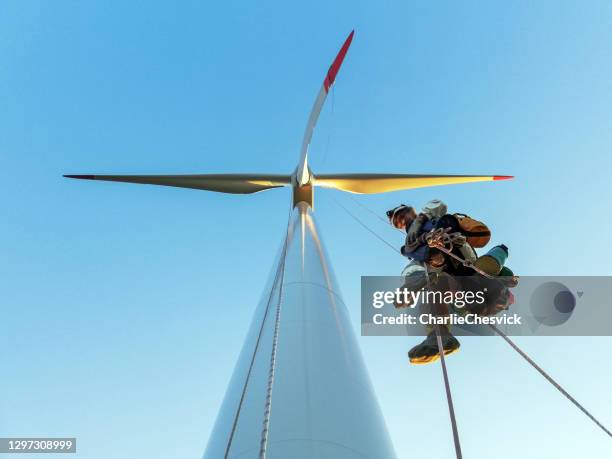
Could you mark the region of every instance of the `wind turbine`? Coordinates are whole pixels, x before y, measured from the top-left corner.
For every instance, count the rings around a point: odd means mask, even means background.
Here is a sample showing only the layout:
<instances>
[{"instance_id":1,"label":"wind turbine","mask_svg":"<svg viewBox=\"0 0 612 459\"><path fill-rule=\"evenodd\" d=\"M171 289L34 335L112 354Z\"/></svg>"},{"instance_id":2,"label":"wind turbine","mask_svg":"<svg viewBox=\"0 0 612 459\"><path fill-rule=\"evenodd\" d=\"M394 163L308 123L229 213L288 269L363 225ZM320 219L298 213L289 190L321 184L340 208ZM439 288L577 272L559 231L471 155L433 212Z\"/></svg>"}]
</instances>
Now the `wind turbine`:
<instances>
[{"instance_id":1,"label":"wind turbine","mask_svg":"<svg viewBox=\"0 0 612 459\"><path fill-rule=\"evenodd\" d=\"M384 459L396 457L381 413L371 386L349 318L314 220L313 199L315 187L333 188L353 193L370 194L442 185L507 179L511 176L470 175L360 174L314 174L308 165L308 150L319 115L353 39L353 30L345 41L326 74L309 116L301 147L298 165L292 174L206 174L184 175L64 175L69 178L161 185L239 194L249 194L280 187L291 187L293 205L284 240L250 327L204 455L206 459L231 458L290 459L329 458L338 459L369 458Z\"/></svg>"}]
</instances>

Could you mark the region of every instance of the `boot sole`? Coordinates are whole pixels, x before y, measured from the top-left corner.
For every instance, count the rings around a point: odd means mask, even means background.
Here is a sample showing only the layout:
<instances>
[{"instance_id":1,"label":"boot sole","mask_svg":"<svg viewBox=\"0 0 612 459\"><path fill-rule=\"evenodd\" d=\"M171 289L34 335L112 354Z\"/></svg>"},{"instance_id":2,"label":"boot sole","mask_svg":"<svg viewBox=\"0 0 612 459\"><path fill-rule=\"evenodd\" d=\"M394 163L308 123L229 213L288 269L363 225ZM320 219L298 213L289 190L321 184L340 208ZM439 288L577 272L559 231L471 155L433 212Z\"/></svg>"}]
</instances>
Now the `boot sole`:
<instances>
[{"instance_id":1,"label":"boot sole","mask_svg":"<svg viewBox=\"0 0 612 459\"><path fill-rule=\"evenodd\" d=\"M437 354L411 358L409 356L409 363L416 365L424 365L428 364L433 363L440 359L439 353L435 353ZM459 347L451 349L444 350L445 357L453 354L459 351Z\"/></svg>"},{"instance_id":2,"label":"boot sole","mask_svg":"<svg viewBox=\"0 0 612 459\"><path fill-rule=\"evenodd\" d=\"M417 365L424 365L432 363L440 359L439 353L434 355L430 356L425 356L413 358L409 358L409 362L412 364Z\"/></svg>"}]
</instances>

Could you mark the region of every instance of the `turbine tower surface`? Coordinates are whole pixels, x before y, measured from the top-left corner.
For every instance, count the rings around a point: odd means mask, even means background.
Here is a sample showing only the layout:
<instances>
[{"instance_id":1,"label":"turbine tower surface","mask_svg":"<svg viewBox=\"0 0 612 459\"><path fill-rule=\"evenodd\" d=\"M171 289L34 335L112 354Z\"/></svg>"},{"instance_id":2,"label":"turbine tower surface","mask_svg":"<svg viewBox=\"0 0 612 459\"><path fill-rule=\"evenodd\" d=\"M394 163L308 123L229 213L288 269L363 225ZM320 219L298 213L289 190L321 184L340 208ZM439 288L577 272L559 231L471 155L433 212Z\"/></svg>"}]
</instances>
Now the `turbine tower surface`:
<instances>
[{"instance_id":1,"label":"turbine tower surface","mask_svg":"<svg viewBox=\"0 0 612 459\"><path fill-rule=\"evenodd\" d=\"M292 211L285 242L256 311L205 454L204 459L261 457L279 459L333 458L337 459L370 458L396 458L395 454L369 380L348 315L323 247L311 208L306 203L299 203Z\"/></svg>"},{"instance_id":2,"label":"turbine tower surface","mask_svg":"<svg viewBox=\"0 0 612 459\"><path fill-rule=\"evenodd\" d=\"M171 186L237 194L250 194L280 187L292 187L293 207L279 255L255 314L204 455L204 459L359 459L387 459L396 457L366 371L350 321L324 250L313 216L314 190L316 186L338 189L346 192L371 194L433 186L505 179L511 176L475 175L368 174L313 174L308 164L308 149L319 115L352 41L352 31L329 68L311 111L303 138L298 165L292 174L102 175L65 175L70 178Z\"/></svg>"}]
</instances>

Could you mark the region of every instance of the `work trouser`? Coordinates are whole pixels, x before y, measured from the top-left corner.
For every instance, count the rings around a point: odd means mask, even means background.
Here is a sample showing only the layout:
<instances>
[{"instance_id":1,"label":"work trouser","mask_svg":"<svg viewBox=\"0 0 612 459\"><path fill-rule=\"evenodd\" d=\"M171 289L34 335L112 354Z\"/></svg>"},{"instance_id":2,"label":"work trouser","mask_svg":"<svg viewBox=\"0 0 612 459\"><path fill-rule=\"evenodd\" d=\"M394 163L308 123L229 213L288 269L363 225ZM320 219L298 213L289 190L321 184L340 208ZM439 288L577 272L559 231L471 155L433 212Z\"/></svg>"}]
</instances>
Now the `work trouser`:
<instances>
[{"instance_id":1,"label":"work trouser","mask_svg":"<svg viewBox=\"0 0 612 459\"><path fill-rule=\"evenodd\" d=\"M461 315L472 314L483 316L495 315L508 307L510 295L508 287L504 283L501 278L488 279L479 275L467 276L453 276L445 272L429 273L429 282L424 274L418 279L413 279L413 283L419 282L427 285L427 290L433 293L429 298L435 298L435 301L420 302L420 312L440 317L448 317L450 313ZM447 292L453 292L456 296L457 292L462 292L464 299L467 292L472 292L472 298L482 298L484 301L465 301L461 304L457 301L453 303L446 303L444 299ZM429 325L425 327L427 335L431 333L435 327ZM446 331L450 331L450 325L445 325Z\"/></svg>"}]
</instances>

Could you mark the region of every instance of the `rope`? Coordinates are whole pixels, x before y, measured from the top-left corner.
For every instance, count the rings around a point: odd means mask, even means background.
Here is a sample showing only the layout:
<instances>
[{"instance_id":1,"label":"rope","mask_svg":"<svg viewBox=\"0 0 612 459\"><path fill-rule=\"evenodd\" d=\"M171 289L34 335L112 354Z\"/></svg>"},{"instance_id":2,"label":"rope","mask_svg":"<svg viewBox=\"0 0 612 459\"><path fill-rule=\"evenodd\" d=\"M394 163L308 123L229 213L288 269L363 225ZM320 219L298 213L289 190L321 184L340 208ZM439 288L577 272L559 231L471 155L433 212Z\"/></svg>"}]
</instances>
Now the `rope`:
<instances>
[{"instance_id":1,"label":"rope","mask_svg":"<svg viewBox=\"0 0 612 459\"><path fill-rule=\"evenodd\" d=\"M436 325L435 329L437 345L440 358L447 401L453 436L454 446L457 459L462 459L462 454L457 424L452 397L449 379L446 364L442 340L440 330L440 326ZM428 290L431 290L428 267L426 263L424 263L427 284Z\"/></svg>"},{"instance_id":2,"label":"rope","mask_svg":"<svg viewBox=\"0 0 612 459\"><path fill-rule=\"evenodd\" d=\"M253 353L251 359L242 391L240 399L233 422L232 427L224 455L224 459L228 459L241 411L252 372L254 366L255 358L259 349L264 328L269 312L272 301L273 293L279 279L279 275L284 274L284 268L288 242L289 230L292 209L290 209L286 232L286 236L281 257L282 257L279 267L276 272L274 280L272 284L269 297L261 324Z\"/></svg>"},{"instance_id":3,"label":"rope","mask_svg":"<svg viewBox=\"0 0 612 459\"><path fill-rule=\"evenodd\" d=\"M358 205L371 214L384 223L385 223L386 226L391 228L405 235L405 233L401 230L391 225L390 224L388 220L380 216L379 214L363 204L361 202L350 195L347 195L352 201Z\"/></svg>"},{"instance_id":4,"label":"rope","mask_svg":"<svg viewBox=\"0 0 612 459\"><path fill-rule=\"evenodd\" d=\"M457 424L456 420L451 392L443 348L443 345L438 325L436 328L436 336L439 353L440 353L441 365L443 373L445 388L447 400L453 435L455 451L457 459L462 459L462 454Z\"/></svg>"},{"instance_id":5,"label":"rope","mask_svg":"<svg viewBox=\"0 0 612 459\"><path fill-rule=\"evenodd\" d=\"M273 337L268 380L265 405L263 426L260 447L260 459L265 459L267 447L272 400L272 396L275 372L277 351L278 347L278 341L280 326L280 322L282 299L283 282L284 278L284 259L279 289L278 301L276 310L274 332Z\"/></svg>"},{"instance_id":6,"label":"rope","mask_svg":"<svg viewBox=\"0 0 612 459\"><path fill-rule=\"evenodd\" d=\"M612 433L604 426L587 410L560 385L538 365L523 351L506 335L494 325L490 324L488 325L501 337L520 355L534 368L563 395L579 409L607 434L612 437Z\"/></svg>"},{"instance_id":7,"label":"rope","mask_svg":"<svg viewBox=\"0 0 612 459\"><path fill-rule=\"evenodd\" d=\"M332 197L333 201L340 207L350 216L356 221L365 229L386 245L391 248L392 251L397 254L399 253L396 247L391 244L386 240L380 236L366 225L356 216L352 213L336 199Z\"/></svg>"},{"instance_id":8,"label":"rope","mask_svg":"<svg viewBox=\"0 0 612 459\"><path fill-rule=\"evenodd\" d=\"M286 235L283 251L283 256L280 271L281 272L278 297L277 301L274 328L272 344L266 393L266 399L264 411L264 417L261 435L260 450L259 455L260 459L265 459L267 452L267 447L269 435L270 415L271 415L273 388L275 378L276 360L280 327L280 323L285 266L289 236L289 231L293 207L289 212Z\"/></svg>"}]
</instances>

